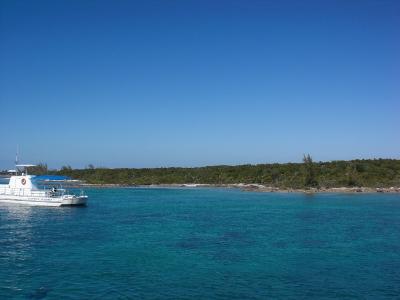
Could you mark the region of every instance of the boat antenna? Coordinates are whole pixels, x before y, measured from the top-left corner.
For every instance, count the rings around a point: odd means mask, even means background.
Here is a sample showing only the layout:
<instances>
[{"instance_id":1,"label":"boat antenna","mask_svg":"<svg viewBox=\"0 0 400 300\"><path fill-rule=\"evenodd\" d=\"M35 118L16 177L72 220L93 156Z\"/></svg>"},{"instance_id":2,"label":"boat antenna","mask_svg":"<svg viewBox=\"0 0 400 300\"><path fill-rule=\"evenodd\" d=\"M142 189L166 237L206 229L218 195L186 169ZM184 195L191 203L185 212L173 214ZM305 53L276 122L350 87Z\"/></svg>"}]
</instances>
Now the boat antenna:
<instances>
[{"instance_id":1,"label":"boat antenna","mask_svg":"<svg viewBox=\"0 0 400 300\"><path fill-rule=\"evenodd\" d=\"M18 163L18 156L19 148L17 144L16 156L15 159L15 165L19 164Z\"/></svg>"},{"instance_id":2,"label":"boat antenna","mask_svg":"<svg viewBox=\"0 0 400 300\"><path fill-rule=\"evenodd\" d=\"M15 162L16 170L18 170L17 166L18 164L18 158L19 150L19 146L17 145L16 153ZM18 175L17 173L16 175Z\"/></svg>"}]
</instances>

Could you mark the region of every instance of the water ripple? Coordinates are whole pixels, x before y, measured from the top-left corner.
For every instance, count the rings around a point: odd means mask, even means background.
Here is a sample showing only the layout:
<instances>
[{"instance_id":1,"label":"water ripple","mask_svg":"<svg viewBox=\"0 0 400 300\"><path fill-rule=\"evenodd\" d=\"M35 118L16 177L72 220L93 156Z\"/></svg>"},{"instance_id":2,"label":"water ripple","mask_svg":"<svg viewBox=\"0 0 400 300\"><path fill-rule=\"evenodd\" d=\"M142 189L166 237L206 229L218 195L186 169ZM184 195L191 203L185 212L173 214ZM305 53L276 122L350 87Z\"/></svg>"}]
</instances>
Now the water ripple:
<instances>
[{"instance_id":1,"label":"water ripple","mask_svg":"<svg viewBox=\"0 0 400 300\"><path fill-rule=\"evenodd\" d=\"M0 204L0 299L257 299L330 299L347 298L394 299L400 294L400 197L393 195L315 195L311 200L299 194L277 195L239 192L234 190L180 189L93 189L87 191L91 198L90 205L82 209L65 209L18 206Z\"/></svg>"}]
</instances>

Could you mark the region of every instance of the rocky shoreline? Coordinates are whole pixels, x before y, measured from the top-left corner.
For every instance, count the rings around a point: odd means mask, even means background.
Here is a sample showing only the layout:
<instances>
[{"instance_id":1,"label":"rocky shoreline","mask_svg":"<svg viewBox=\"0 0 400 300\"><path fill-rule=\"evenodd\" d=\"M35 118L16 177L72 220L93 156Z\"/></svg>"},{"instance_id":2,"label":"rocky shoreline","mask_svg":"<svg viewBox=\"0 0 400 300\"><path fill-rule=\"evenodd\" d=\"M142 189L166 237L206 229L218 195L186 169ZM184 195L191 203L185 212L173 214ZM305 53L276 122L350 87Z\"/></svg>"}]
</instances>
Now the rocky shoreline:
<instances>
[{"instance_id":1,"label":"rocky shoreline","mask_svg":"<svg viewBox=\"0 0 400 300\"><path fill-rule=\"evenodd\" d=\"M79 186L85 187L108 188L118 187L123 188L123 187L128 188L236 188L244 191L259 192L295 193L303 193L307 194L320 193L400 193L400 187L379 187L375 188L367 187L351 187L313 188L305 189L285 188L281 188L256 184L245 184L241 183L235 184L163 184L141 185L115 184L92 184L84 183Z\"/></svg>"}]
</instances>

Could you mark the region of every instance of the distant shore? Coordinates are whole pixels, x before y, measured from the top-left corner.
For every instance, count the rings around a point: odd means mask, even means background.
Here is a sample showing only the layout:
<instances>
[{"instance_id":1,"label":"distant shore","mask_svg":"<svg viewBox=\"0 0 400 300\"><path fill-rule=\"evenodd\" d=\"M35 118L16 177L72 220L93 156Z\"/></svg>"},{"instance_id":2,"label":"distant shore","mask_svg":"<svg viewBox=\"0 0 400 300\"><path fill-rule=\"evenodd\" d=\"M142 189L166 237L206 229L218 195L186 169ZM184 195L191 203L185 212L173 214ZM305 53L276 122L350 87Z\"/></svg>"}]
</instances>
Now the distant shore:
<instances>
[{"instance_id":1,"label":"distant shore","mask_svg":"<svg viewBox=\"0 0 400 300\"><path fill-rule=\"evenodd\" d=\"M376 188L366 187L351 187L311 188L307 189L285 188L274 187L257 184L245 184L241 183L235 184L162 184L140 185L114 184L91 184L85 183L80 185L83 187L110 188L115 187L138 188L230 188L239 189L245 191L257 192L295 193L303 193L307 194L320 193L400 193L400 187L380 187Z\"/></svg>"}]
</instances>

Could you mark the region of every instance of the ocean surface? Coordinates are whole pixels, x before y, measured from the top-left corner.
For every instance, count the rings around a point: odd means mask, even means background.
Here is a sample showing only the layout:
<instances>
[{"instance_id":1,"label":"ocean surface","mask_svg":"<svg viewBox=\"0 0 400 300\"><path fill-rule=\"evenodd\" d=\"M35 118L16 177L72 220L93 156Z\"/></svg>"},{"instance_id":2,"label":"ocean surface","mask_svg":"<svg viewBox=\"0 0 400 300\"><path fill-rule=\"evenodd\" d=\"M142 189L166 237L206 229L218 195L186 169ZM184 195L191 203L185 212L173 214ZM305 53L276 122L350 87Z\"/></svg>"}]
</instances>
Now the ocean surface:
<instances>
[{"instance_id":1,"label":"ocean surface","mask_svg":"<svg viewBox=\"0 0 400 300\"><path fill-rule=\"evenodd\" d=\"M378 194L327 194L315 195L243 192L223 189L115 189L87 189L90 199L89 206L81 208L55 208L20 206L0 203L0 299L400 299L400 195Z\"/></svg>"}]
</instances>

